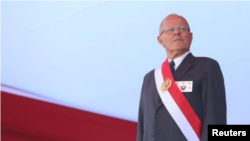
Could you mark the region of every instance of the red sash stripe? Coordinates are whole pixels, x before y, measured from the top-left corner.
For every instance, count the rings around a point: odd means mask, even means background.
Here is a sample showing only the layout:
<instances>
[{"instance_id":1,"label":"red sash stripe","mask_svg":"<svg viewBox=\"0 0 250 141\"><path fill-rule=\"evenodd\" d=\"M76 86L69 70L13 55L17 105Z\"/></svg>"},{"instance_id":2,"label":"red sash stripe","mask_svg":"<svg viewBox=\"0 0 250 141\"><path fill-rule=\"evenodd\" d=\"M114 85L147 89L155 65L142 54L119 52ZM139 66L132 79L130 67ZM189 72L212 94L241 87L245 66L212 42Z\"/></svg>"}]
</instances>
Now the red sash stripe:
<instances>
[{"instance_id":1,"label":"red sash stripe","mask_svg":"<svg viewBox=\"0 0 250 141\"><path fill-rule=\"evenodd\" d=\"M162 74L165 82L166 78L170 78L172 81L173 82L171 86L168 90L170 94L181 110L182 112L185 116L191 126L199 138L200 140L201 136L201 122L200 120L191 106L184 95L180 90L174 81L175 81L172 74L170 70L168 59L163 63L162 70Z\"/></svg>"}]
</instances>

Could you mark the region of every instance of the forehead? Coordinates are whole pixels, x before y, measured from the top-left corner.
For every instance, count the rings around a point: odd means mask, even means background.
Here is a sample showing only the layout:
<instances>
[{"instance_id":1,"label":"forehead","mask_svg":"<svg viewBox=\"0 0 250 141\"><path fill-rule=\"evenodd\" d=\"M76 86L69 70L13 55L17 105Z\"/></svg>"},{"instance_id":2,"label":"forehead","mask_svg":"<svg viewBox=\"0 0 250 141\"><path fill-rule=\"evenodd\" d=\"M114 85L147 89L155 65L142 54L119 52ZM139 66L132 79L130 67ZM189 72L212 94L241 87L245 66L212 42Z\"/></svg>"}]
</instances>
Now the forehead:
<instances>
[{"instance_id":1,"label":"forehead","mask_svg":"<svg viewBox=\"0 0 250 141\"><path fill-rule=\"evenodd\" d=\"M183 17L175 15L173 15L168 17L164 20L163 25L165 27L176 26L180 26L180 25L184 26L188 26L188 23L187 22Z\"/></svg>"}]
</instances>

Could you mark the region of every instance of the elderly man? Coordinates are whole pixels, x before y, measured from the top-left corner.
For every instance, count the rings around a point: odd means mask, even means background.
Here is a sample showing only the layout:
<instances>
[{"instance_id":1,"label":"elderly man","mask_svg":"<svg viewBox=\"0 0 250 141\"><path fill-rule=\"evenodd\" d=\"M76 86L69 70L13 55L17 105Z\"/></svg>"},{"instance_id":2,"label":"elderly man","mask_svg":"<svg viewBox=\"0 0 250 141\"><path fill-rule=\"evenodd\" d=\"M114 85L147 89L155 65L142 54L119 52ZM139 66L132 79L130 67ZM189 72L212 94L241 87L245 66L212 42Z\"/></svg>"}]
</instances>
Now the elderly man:
<instances>
[{"instance_id":1,"label":"elderly man","mask_svg":"<svg viewBox=\"0 0 250 141\"><path fill-rule=\"evenodd\" d=\"M171 14L162 21L158 38L158 42L166 49L167 57L166 61L158 68L151 71L145 75L142 88L139 108L137 141L207 141L208 135L208 124L226 124L226 102L224 82L222 73L219 65L216 60L204 57L194 57L190 51L190 47L193 37L188 23L184 17L175 14Z\"/></svg>"}]
</instances>

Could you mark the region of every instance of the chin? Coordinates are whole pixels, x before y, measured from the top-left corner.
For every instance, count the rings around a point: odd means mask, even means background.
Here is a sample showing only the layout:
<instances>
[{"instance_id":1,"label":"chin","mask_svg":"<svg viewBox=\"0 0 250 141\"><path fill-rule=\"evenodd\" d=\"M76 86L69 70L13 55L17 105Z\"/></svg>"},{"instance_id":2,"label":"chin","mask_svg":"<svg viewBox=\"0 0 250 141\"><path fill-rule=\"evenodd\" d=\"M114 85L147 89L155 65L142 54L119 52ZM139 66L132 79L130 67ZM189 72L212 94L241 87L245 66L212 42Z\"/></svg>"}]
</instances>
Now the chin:
<instances>
[{"instance_id":1,"label":"chin","mask_svg":"<svg viewBox=\"0 0 250 141\"><path fill-rule=\"evenodd\" d=\"M182 46L176 46L172 49L177 50L186 50L186 47Z\"/></svg>"}]
</instances>

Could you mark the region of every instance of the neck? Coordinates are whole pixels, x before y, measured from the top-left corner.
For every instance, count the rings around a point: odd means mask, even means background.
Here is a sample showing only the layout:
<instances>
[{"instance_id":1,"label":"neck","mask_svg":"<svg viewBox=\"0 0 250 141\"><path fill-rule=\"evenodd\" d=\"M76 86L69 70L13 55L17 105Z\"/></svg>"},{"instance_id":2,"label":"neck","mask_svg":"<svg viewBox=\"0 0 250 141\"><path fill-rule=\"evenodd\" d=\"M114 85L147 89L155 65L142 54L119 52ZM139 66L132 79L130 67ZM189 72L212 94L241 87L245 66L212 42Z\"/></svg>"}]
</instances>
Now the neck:
<instances>
[{"instance_id":1,"label":"neck","mask_svg":"<svg viewBox=\"0 0 250 141\"><path fill-rule=\"evenodd\" d=\"M181 56L189 50L183 50L185 51L181 51L175 52L177 51L169 52L167 50L167 54L168 58L172 60Z\"/></svg>"}]
</instances>

